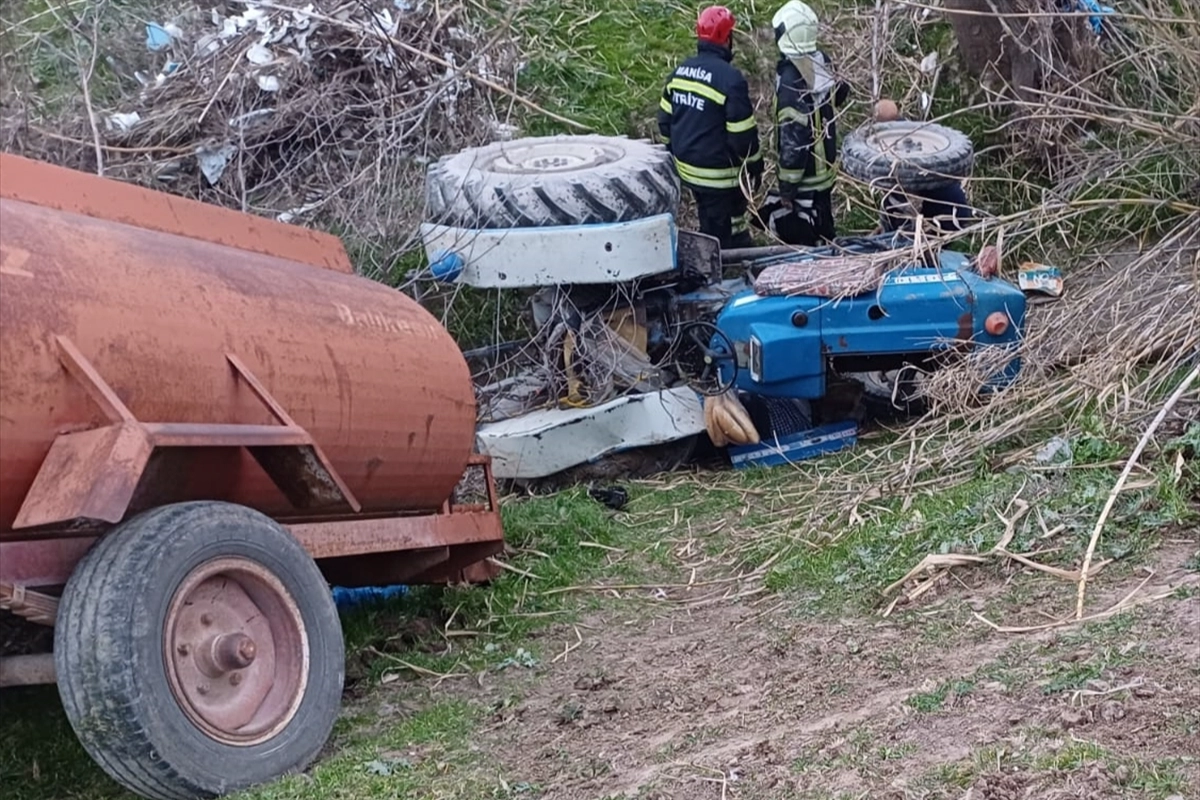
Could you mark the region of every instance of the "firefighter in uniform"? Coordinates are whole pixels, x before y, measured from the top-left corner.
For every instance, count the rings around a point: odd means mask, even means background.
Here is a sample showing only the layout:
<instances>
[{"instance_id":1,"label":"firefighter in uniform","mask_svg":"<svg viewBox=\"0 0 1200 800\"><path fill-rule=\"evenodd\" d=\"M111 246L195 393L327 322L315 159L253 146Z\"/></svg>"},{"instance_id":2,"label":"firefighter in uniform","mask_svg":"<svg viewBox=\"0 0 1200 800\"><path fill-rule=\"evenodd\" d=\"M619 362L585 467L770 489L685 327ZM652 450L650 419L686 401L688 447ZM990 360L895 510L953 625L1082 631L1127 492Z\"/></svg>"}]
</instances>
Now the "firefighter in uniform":
<instances>
[{"instance_id":1,"label":"firefighter in uniform","mask_svg":"<svg viewBox=\"0 0 1200 800\"><path fill-rule=\"evenodd\" d=\"M787 244L813 246L836 236L832 199L838 151L836 115L847 99L850 86L834 77L830 58L817 47L818 18L811 8L799 0L790 0L774 14L772 22L780 58L777 64L775 108L777 147L779 155L778 177L779 197L775 202L776 210L763 216L771 219L770 229Z\"/></svg>"},{"instance_id":2,"label":"firefighter in uniform","mask_svg":"<svg viewBox=\"0 0 1200 800\"><path fill-rule=\"evenodd\" d=\"M697 53L674 70L663 91L657 116L660 135L670 151L682 184L688 188L696 200L701 232L718 238L723 249L753 246L746 217L747 201L739 179L744 168L754 189L760 184L763 171L762 153L747 82L742 73L732 65L732 36L735 25L734 15L724 6L711 6L700 12L696 29L698 40Z\"/></svg>"}]
</instances>

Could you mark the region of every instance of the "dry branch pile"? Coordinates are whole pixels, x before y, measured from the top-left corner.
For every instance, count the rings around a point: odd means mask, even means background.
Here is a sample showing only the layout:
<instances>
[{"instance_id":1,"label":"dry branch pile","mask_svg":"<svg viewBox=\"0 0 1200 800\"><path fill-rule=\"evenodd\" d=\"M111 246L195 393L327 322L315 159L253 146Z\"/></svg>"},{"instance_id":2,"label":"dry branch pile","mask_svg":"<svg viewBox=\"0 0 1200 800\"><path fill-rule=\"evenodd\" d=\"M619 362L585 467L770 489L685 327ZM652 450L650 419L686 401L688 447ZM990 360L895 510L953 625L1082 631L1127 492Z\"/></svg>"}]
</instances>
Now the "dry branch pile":
<instances>
[{"instance_id":1,"label":"dry branch pile","mask_svg":"<svg viewBox=\"0 0 1200 800\"><path fill-rule=\"evenodd\" d=\"M53 109L18 103L7 110L4 149L288 221L314 222L345 235L352 243L385 242L398 251L421 215L423 164L444 152L494 139L505 127L499 121L507 112L492 105L515 79L517 54L509 41L471 24L461 5L395 0L318 0L301 5L247 0L212 7L191 6L148 30L132 19L117 28L124 37L104 41L98 49L129 47L145 70L116 69L119 79L109 102ZM74 26L79 36L88 30L82 19ZM106 14L103 3L89 13Z\"/></svg>"}]
</instances>

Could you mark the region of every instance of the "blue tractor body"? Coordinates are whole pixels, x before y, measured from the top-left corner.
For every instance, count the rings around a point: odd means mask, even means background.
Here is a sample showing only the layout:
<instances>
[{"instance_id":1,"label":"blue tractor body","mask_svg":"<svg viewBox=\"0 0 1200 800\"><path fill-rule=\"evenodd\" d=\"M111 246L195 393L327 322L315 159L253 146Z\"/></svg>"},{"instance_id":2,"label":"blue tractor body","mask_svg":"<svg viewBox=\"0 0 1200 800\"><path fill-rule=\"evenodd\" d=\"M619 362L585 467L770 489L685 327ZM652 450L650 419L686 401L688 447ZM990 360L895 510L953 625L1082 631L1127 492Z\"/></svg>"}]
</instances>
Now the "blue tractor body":
<instances>
[{"instance_id":1,"label":"blue tractor body","mask_svg":"<svg viewBox=\"0 0 1200 800\"><path fill-rule=\"evenodd\" d=\"M863 294L834 299L809 295L765 296L750 288L731 297L714 322L736 352L736 370L729 359L720 362L721 378L743 392L769 397L815 399L825 397L828 374L894 370L909 365L923 367L942 355L978 353L982 348L1000 348L1012 353L983 389L1002 388L1016 379L1021 367L1016 348L1025 324L1026 298L1020 289L1007 281L984 277L970 269L970 260L961 253L942 251L938 267L907 266L885 273L875 289ZM987 319L1000 313L1008 320L999 336L988 333Z\"/></svg>"}]
</instances>

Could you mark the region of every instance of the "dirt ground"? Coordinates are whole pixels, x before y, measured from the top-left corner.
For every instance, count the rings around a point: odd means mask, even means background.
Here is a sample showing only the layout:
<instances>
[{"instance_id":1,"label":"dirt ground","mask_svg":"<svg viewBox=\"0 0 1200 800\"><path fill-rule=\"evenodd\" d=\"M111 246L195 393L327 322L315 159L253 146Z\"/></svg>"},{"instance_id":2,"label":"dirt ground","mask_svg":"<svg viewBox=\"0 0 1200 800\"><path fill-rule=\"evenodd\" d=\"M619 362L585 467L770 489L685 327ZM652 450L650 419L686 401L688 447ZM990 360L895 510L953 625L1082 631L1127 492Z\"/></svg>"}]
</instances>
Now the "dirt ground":
<instances>
[{"instance_id":1,"label":"dirt ground","mask_svg":"<svg viewBox=\"0 0 1200 800\"><path fill-rule=\"evenodd\" d=\"M586 624L547 633L540 643L546 667L510 688L515 701L499 706L474 746L502 768L510 783L517 777L553 800L637 797L658 800L724 798L952 798L956 800L1016 800L1026 798L1200 798L1200 574L1183 566L1197 554L1195 541L1181 540L1158 551L1148 568L1102 583L1089 597L1089 610L1103 610L1141 584L1140 597L1175 591L1172 596L1090 625L1023 634L993 632L973 614L977 610L1005 625L1029 625L1072 611L1075 585L1021 574L997 584L997 575L967 574L906 618L816 621L795 616L776 597L761 607L720 605L591 618ZM503 686L481 686L481 696L494 702Z\"/></svg>"}]
</instances>

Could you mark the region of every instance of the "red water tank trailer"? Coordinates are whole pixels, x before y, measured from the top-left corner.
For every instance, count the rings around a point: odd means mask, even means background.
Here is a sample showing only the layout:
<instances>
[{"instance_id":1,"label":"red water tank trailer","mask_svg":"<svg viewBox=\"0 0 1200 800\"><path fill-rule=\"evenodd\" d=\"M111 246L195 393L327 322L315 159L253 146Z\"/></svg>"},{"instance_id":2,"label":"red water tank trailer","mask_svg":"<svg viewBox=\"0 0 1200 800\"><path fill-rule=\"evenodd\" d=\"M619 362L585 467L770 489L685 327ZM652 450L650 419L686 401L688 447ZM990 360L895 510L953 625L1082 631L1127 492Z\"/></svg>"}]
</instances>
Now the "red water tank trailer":
<instances>
[{"instance_id":1,"label":"red water tank trailer","mask_svg":"<svg viewBox=\"0 0 1200 800\"><path fill-rule=\"evenodd\" d=\"M85 747L112 777L146 798L214 797L305 766L323 746L339 707L343 668L341 631L326 581L351 585L489 578L485 559L503 548L502 534L488 460L473 455L475 403L467 364L452 338L431 314L400 292L353 274L343 246L335 237L0 153L0 608L55 628L54 654L0 658L0 686L57 679L66 713ZM470 469L478 473L476 503L452 496Z\"/></svg>"}]
</instances>

